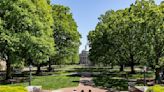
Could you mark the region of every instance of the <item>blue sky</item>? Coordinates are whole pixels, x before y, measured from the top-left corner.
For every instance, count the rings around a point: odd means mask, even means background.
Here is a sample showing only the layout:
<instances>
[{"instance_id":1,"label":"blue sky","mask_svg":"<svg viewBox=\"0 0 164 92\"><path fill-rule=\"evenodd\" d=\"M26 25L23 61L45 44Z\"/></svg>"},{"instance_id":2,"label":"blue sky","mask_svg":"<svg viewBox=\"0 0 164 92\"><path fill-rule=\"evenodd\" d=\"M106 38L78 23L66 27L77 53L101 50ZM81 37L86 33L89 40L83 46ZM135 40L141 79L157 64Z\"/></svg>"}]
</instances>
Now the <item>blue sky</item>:
<instances>
[{"instance_id":1,"label":"blue sky","mask_svg":"<svg viewBox=\"0 0 164 92\"><path fill-rule=\"evenodd\" d=\"M70 7L71 11L73 14L73 16L78 26L78 30L82 36L81 41L80 52L84 49L87 42L87 37L88 33L90 30L94 30L95 27L98 22L98 17L102 14L103 14L108 10L114 10L123 9L130 6L130 4L134 3L136 1L134 0L52 0L53 5L54 4L58 4ZM155 2L159 4L162 0L154 0L157 1Z\"/></svg>"}]
</instances>

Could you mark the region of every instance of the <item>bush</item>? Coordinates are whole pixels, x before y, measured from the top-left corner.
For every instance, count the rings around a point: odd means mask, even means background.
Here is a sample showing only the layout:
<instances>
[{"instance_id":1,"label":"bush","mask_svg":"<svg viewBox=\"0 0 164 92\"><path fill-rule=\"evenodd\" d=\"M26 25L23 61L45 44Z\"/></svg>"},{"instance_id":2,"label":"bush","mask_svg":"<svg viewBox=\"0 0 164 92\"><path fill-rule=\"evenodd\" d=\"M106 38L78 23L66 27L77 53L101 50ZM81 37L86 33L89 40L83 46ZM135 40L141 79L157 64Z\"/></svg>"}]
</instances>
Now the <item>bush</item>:
<instances>
[{"instance_id":1,"label":"bush","mask_svg":"<svg viewBox=\"0 0 164 92\"><path fill-rule=\"evenodd\" d=\"M148 88L149 89L145 92L164 92L164 87L163 87L159 85L155 85L155 86Z\"/></svg>"},{"instance_id":2,"label":"bush","mask_svg":"<svg viewBox=\"0 0 164 92\"><path fill-rule=\"evenodd\" d=\"M0 92L28 92L24 87L20 86L0 86Z\"/></svg>"}]
</instances>

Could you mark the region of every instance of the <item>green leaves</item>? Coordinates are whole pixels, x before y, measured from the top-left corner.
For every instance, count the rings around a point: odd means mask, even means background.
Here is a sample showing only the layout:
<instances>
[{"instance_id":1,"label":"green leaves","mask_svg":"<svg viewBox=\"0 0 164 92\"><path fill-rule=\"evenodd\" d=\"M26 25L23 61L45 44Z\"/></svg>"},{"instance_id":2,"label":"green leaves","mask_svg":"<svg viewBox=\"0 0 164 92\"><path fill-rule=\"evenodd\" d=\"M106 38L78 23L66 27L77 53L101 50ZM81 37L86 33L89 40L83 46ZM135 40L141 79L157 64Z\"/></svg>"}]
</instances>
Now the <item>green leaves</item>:
<instances>
[{"instance_id":1,"label":"green leaves","mask_svg":"<svg viewBox=\"0 0 164 92\"><path fill-rule=\"evenodd\" d=\"M130 65L135 64L140 64L142 61L142 64L149 64L149 62L154 61L155 61L155 57L156 57L158 61L160 57L163 57L164 49L164 30L163 26L164 20L163 22L164 16L163 12L164 10L162 2L161 5L157 5L151 0L145 1L147 0L140 0L142 1L137 0L135 4L133 4L128 8L122 10L112 11L108 11L104 14L106 15L100 15L102 16L98 19L100 20L95 29L89 33L88 38L90 45L90 58L92 62L99 63L109 63L126 64Z\"/></svg>"},{"instance_id":2,"label":"green leaves","mask_svg":"<svg viewBox=\"0 0 164 92\"><path fill-rule=\"evenodd\" d=\"M4 54L6 54L10 51L10 54L18 56L27 60L30 59L34 60L36 62L43 62L47 61L49 57L55 53L53 34L52 30L53 20L51 12L51 7L48 3L47 5L47 0L7 0L3 1L0 1L0 7L2 10L1 14L1 18L3 22L2 27L3 28L0 32L1 32L0 37L0 45L4 50Z\"/></svg>"},{"instance_id":3,"label":"green leaves","mask_svg":"<svg viewBox=\"0 0 164 92\"><path fill-rule=\"evenodd\" d=\"M31 63L35 65L39 65L39 67L44 63L46 63L50 58L53 59L55 58L55 61L69 62L70 64L70 61L74 62L78 62L78 51L80 43L80 35L78 31L77 32L77 27L76 23L73 18L69 8L59 5L50 5L50 0L0 0L0 57L5 58L6 61L8 66L7 73L6 77L7 79L11 77L10 70L10 65L13 60L14 62L12 63L17 64L21 63L23 64L27 64Z\"/></svg>"},{"instance_id":4,"label":"green leaves","mask_svg":"<svg viewBox=\"0 0 164 92\"><path fill-rule=\"evenodd\" d=\"M78 31L77 30L77 25L73 18L71 12L70 14L70 9L67 7L65 7L61 5L54 5L52 6L53 12L52 11L54 22L53 28L54 32L54 38L56 46L55 45L57 53L55 57L53 58L55 59L54 61L58 62L62 63L61 62L65 63L65 62L67 63L78 62L78 51L80 43L80 35Z\"/></svg>"}]
</instances>

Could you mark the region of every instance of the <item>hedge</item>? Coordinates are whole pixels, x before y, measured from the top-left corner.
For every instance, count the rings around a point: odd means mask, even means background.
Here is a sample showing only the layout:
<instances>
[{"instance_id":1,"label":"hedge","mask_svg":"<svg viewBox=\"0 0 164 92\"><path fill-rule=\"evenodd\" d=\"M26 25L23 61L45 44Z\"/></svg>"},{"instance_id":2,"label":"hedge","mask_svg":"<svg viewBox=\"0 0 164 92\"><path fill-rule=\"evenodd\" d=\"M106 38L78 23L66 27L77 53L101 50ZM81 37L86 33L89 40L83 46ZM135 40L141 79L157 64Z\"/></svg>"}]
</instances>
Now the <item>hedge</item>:
<instances>
[{"instance_id":1,"label":"hedge","mask_svg":"<svg viewBox=\"0 0 164 92\"><path fill-rule=\"evenodd\" d=\"M164 92L164 87L159 85L154 85L156 86L149 87L147 91L145 92Z\"/></svg>"},{"instance_id":2,"label":"hedge","mask_svg":"<svg viewBox=\"0 0 164 92\"><path fill-rule=\"evenodd\" d=\"M27 89L23 88L25 87L19 86L0 86L0 92L28 92Z\"/></svg>"}]
</instances>

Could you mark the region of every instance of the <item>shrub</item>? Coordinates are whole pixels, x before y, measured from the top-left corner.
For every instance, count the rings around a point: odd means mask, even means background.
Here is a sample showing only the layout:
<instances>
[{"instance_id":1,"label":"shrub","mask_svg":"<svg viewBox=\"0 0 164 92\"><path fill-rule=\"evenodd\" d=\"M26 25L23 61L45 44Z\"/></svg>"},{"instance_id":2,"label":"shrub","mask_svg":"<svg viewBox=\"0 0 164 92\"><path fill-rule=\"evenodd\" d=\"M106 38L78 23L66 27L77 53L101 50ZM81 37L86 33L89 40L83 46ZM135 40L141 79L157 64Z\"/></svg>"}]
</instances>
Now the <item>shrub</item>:
<instances>
[{"instance_id":1,"label":"shrub","mask_svg":"<svg viewBox=\"0 0 164 92\"><path fill-rule=\"evenodd\" d=\"M0 92L28 92L24 87L20 86L0 86Z\"/></svg>"},{"instance_id":2,"label":"shrub","mask_svg":"<svg viewBox=\"0 0 164 92\"><path fill-rule=\"evenodd\" d=\"M155 85L155 86L148 88L149 89L145 92L164 92L164 87L163 87L159 85Z\"/></svg>"}]
</instances>

